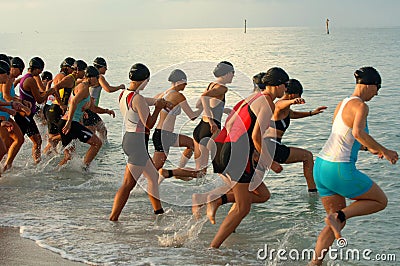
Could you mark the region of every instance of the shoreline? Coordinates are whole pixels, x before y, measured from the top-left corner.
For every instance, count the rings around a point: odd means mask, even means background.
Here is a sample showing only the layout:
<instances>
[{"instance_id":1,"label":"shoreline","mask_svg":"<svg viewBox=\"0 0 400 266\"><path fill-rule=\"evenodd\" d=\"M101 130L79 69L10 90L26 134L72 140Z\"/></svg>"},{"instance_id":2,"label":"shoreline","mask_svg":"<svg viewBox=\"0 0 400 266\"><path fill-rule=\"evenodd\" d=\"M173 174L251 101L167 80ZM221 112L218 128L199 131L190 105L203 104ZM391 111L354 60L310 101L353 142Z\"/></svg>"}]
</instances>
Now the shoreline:
<instances>
[{"instance_id":1,"label":"shoreline","mask_svg":"<svg viewBox=\"0 0 400 266\"><path fill-rule=\"evenodd\" d=\"M0 226L0 257L2 258L2 262L6 265L38 265L47 266L45 265L71 266L88 265L83 263L79 262L72 261L64 258L59 254L46 249L39 246L32 240L21 237L19 231L20 231L18 227L4 227Z\"/></svg>"}]
</instances>

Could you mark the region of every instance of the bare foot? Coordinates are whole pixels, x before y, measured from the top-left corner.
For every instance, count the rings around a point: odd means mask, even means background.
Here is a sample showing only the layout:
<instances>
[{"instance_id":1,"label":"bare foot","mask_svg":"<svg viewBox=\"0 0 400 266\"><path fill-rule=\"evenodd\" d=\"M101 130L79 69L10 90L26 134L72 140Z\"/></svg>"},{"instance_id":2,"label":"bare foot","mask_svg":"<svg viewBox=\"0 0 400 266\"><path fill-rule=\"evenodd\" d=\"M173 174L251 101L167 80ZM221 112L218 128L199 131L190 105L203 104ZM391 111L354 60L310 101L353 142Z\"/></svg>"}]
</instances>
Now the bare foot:
<instances>
[{"instance_id":1,"label":"bare foot","mask_svg":"<svg viewBox=\"0 0 400 266\"><path fill-rule=\"evenodd\" d=\"M329 214L325 219L325 222L331 229L334 233L336 239L342 238L341 237L341 231L342 227L340 222L337 217L339 215L336 213L331 213L333 214Z\"/></svg>"},{"instance_id":2,"label":"bare foot","mask_svg":"<svg viewBox=\"0 0 400 266\"><path fill-rule=\"evenodd\" d=\"M216 200L215 197L215 195L208 195L207 200L207 211L206 211L208 219L210 220L211 224L215 224L215 215L218 208L221 204L221 201L219 196Z\"/></svg>"},{"instance_id":3,"label":"bare foot","mask_svg":"<svg viewBox=\"0 0 400 266\"><path fill-rule=\"evenodd\" d=\"M207 194L193 194L192 197L192 213L196 219L200 219L201 217L201 210L207 200Z\"/></svg>"}]
</instances>

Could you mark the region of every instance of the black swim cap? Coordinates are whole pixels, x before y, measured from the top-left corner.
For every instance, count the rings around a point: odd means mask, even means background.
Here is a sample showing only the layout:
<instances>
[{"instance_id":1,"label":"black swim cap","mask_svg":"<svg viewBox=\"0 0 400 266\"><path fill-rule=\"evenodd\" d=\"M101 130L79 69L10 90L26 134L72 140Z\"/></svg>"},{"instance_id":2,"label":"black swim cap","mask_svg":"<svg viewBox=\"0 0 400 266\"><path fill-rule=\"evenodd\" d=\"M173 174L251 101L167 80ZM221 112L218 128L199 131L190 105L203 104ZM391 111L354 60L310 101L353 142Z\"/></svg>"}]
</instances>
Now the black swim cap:
<instances>
[{"instance_id":1,"label":"black swim cap","mask_svg":"<svg viewBox=\"0 0 400 266\"><path fill-rule=\"evenodd\" d=\"M99 76L99 72L97 68L93 66L88 66L85 70L85 77L97 77Z\"/></svg>"},{"instance_id":2,"label":"black swim cap","mask_svg":"<svg viewBox=\"0 0 400 266\"><path fill-rule=\"evenodd\" d=\"M87 64L82 60L76 60L73 65L73 69L74 69L78 71L82 71L86 69L87 68Z\"/></svg>"},{"instance_id":3,"label":"black swim cap","mask_svg":"<svg viewBox=\"0 0 400 266\"><path fill-rule=\"evenodd\" d=\"M149 78L150 76L150 72L149 70L144 64L140 63L135 63L131 68L129 74L129 79L132 81L143 81Z\"/></svg>"},{"instance_id":4,"label":"black swim cap","mask_svg":"<svg viewBox=\"0 0 400 266\"><path fill-rule=\"evenodd\" d=\"M285 83L289 80L289 76L288 75L282 68L278 67L274 67L269 69L262 79L262 83L266 85L267 86L278 86Z\"/></svg>"},{"instance_id":5,"label":"black swim cap","mask_svg":"<svg viewBox=\"0 0 400 266\"><path fill-rule=\"evenodd\" d=\"M299 94L301 96L303 92L303 88L300 82L296 79L288 79L290 80L286 82L286 87L287 89L286 94Z\"/></svg>"},{"instance_id":6,"label":"black swim cap","mask_svg":"<svg viewBox=\"0 0 400 266\"><path fill-rule=\"evenodd\" d=\"M39 57L35 57L31 59L29 63L29 68L32 69L44 69L44 65L45 65L44 61Z\"/></svg>"},{"instance_id":7,"label":"black swim cap","mask_svg":"<svg viewBox=\"0 0 400 266\"><path fill-rule=\"evenodd\" d=\"M22 73L25 67L25 65L22 59L18 57L13 57L11 61L11 67L16 68L18 68L21 72Z\"/></svg>"},{"instance_id":8,"label":"black swim cap","mask_svg":"<svg viewBox=\"0 0 400 266\"><path fill-rule=\"evenodd\" d=\"M9 64L10 65L11 65L10 60L11 60L9 55L8 57L6 54L0 54L0 60L2 60Z\"/></svg>"},{"instance_id":9,"label":"black swim cap","mask_svg":"<svg viewBox=\"0 0 400 266\"><path fill-rule=\"evenodd\" d=\"M0 74L5 74L9 75L10 73L10 65L8 64L9 63L3 60L0 60Z\"/></svg>"},{"instance_id":10,"label":"black swim cap","mask_svg":"<svg viewBox=\"0 0 400 266\"><path fill-rule=\"evenodd\" d=\"M226 61L223 61L219 63L218 64L215 68L213 72L214 76L218 78L219 77L223 76L231 72L234 72L234 68L232 64L231 63Z\"/></svg>"},{"instance_id":11,"label":"black swim cap","mask_svg":"<svg viewBox=\"0 0 400 266\"><path fill-rule=\"evenodd\" d=\"M52 73L48 71L44 71L41 76L42 81L43 80L45 80L49 81L53 79L53 77Z\"/></svg>"},{"instance_id":12,"label":"black swim cap","mask_svg":"<svg viewBox=\"0 0 400 266\"><path fill-rule=\"evenodd\" d=\"M171 82L175 82L182 81L186 82L187 81L187 77L185 73L181 70L180 69L176 69L172 71L168 78L168 81Z\"/></svg>"},{"instance_id":13,"label":"black swim cap","mask_svg":"<svg viewBox=\"0 0 400 266\"><path fill-rule=\"evenodd\" d=\"M261 90L265 90L266 86L266 85L262 83L262 79L264 75L265 76L266 73L265 72L261 72L253 76L253 82L255 86Z\"/></svg>"},{"instance_id":14,"label":"black swim cap","mask_svg":"<svg viewBox=\"0 0 400 266\"><path fill-rule=\"evenodd\" d=\"M75 60L75 59L71 57L67 57L67 59L66 57L60 65L60 68L67 67L68 67L72 68L74 64Z\"/></svg>"},{"instance_id":15,"label":"black swim cap","mask_svg":"<svg viewBox=\"0 0 400 266\"><path fill-rule=\"evenodd\" d=\"M93 64L96 68L106 67L107 69L107 64L104 58L100 57L98 57L94 59Z\"/></svg>"},{"instance_id":16,"label":"black swim cap","mask_svg":"<svg viewBox=\"0 0 400 266\"><path fill-rule=\"evenodd\" d=\"M353 73L356 79L356 83L358 84L373 85L380 85L381 83L381 77L377 70L375 68L371 67L363 67Z\"/></svg>"}]
</instances>

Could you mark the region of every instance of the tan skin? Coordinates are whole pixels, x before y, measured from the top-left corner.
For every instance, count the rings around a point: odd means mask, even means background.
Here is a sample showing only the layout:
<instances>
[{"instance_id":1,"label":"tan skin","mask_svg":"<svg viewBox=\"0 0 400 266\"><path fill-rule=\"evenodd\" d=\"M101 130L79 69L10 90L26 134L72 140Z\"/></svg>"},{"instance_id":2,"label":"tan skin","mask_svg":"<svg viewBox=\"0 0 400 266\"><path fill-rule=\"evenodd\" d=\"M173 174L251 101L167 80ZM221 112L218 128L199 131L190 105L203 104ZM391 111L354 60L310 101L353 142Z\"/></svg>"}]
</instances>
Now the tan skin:
<instances>
[{"instance_id":1,"label":"tan skin","mask_svg":"<svg viewBox=\"0 0 400 266\"><path fill-rule=\"evenodd\" d=\"M230 211L222 223L217 233L209 246L217 249L222 244L237 227L243 219L250 211L252 203L266 202L271 195L262 180L264 173L258 173L254 180L257 181L256 188L251 188L249 183L238 183L231 180L229 186L231 190L227 194L228 202L235 202ZM263 141L263 136L268 127L275 108L272 100L282 97L287 88L282 84L278 86L269 86L261 93L266 97L260 97L250 104L250 107L256 116L257 120L252 134L252 138L255 148L260 155L258 162L262 167L261 168L266 169L270 167L273 171L278 172L282 171L282 167L278 164L273 162L268 152L262 152L265 148ZM218 198L216 200L207 202L207 215L211 222L215 224L215 214L217 209L222 203L222 199ZM234 117L226 123L226 127L229 133L229 128L233 123ZM255 96L251 95L248 100ZM225 180L230 178L228 175Z\"/></svg>"},{"instance_id":2,"label":"tan skin","mask_svg":"<svg viewBox=\"0 0 400 266\"><path fill-rule=\"evenodd\" d=\"M11 168L14 160L21 147L24 142L24 137L22 132L19 127L11 117L7 120L12 124L12 128L10 131L4 132L6 134L0 134L8 149L7 158L4 165L2 169L3 172ZM20 110L21 115L30 115L30 102L25 101L21 101L18 96L12 97L10 92L12 85L16 78L22 74L20 69L18 68L11 67L10 76L7 82L1 86L1 90L4 98L6 102L12 103L14 110ZM29 106L25 106L19 102L25 102L29 104ZM20 108L17 107L16 104L18 104Z\"/></svg>"},{"instance_id":3,"label":"tan skin","mask_svg":"<svg viewBox=\"0 0 400 266\"><path fill-rule=\"evenodd\" d=\"M116 92L116 91L125 89L125 85L123 84L118 85L120 86L111 86L105 78L104 76L107 70L107 67L100 67L99 69L98 67L99 74L100 72L99 79L93 84L93 88L100 85L106 92L111 93ZM99 123L93 126L88 126L88 127L91 131L95 132L97 131L101 138L103 140L107 139L107 130L105 126L104 122L100 121ZM91 99L93 102L90 109L92 111L99 114L103 114L105 113L111 115L114 119L115 115L114 110L110 110L105 108L98 107L95 101L95 98L91 97Z\"/></svg>"},{"instance_id":4,"label":"tan skin","mask_svg":"<svg viewBox=\"0 0 400 266\"><path fill-rule=\"evenodd\" d=\"M178 104L191 120L193 120L199 116L202 110L200 109L194 112L192 110L188 104L185 96L181 92L186 88L186 83L173 86L163 93L156 96L155 98L165 98L168 102L172 103L174 109ZM170 115L166 112L160 112L158 124L157 124L156 128L171 132L173 132L176 118L174 115ZM179 134L176 146L182 147L186 147L186 148L182 155L187 158L191 157L193 152L194 146L192 138L185 135ZM155 166L157 170L161 168L164 164L167 158L167 154L164 152L155 151L153 157L153 161Z\"/></svg>"},{"instance_id":5,"label":"tan skin","mask_svg":"<svg viewBox=\"0 0 400 266\"><path fill-rule=\"evenodd\" d=\"M231 83L234 76L234 72L230 72L225 75L217 78L215 82L213 82L211 86L212 88L204 91L200 98L203 109L203 113L202 120L209 123L211 132L215 137L219 132L218 127L214 121L209 118L213 118L213 114L211 113L210 109L218 105L223 99L228 90L227 86L225 85ZM196 165L196 169L187 169L179 168L172 170L174 177L180 178L180 179L188 177L191 178L195 178L202 177L206 173L208 161L209 153L209 149L206 145L201 145L193 138L194 148L194 156ZM168 177L168 171L162 168L160 171L163 177ZM225 108L223 113L230 113L230 109Z\"/></svg>"},{"instance_id":6,"label":"tan skin","mask_svg":"<svg viewBox=\"0 0 400 266\"><path fill-rule=\"evenodd\" d=\"M82 79L84 76L84 70L73 70L72 68L68 67L65 69L69 69L73 71L69 74L71 74L74 76L68 75L66 75L62 72L58 73L54 79L54 85L53 89L58 92L55 96L57 103L61 104L61 98L59 95L59 91L64 88L72 88L76 82L77 79ZM51 149L55 149L60 138L59 134L51 134L49 133L48 143L45 148L44 147L43 153L47 154L49 153ZM63 104L60 105L60 106L64 113L67 110L67 106Z\"/></svg>"},{"instance_id":7,"label":"tan skin","mask_svg":"<svg viewBox=\"0 0 400 266\"><path fill-rule=\"evenodd\" d=\"M62 129L63 134L67 134L70 132L72 121L73 116L76 110L78 104L89 96L89 87L94 81L98 77L87 77L89 78L84 78L82 82L74 88L73 92L75 96L70 102L69 107L67 122ZM95 157L100 149L102 145L101 140L94 134L92 136L86 143L90 145L90 147L86 153L83 162L85 166L89 166L89 165ZM58 164L63 166L71 158L70 154L70 150L66 149L64 151L64 159Z\"/></svg>"},{"instance_id":8,"label":"tan skin","mask_svg":"<svg viewBox=\"0 0 400 266\"><path fill-rule=\"evenodd\" d=\"M161 202L159 198L159 188L158 183L159 175L150 158L149 158L145 166L141 166L130 164L126 165L123 183L117 192L115 196L112 211L109 218L112 221L118 221L120 215L129 197L131 191L136 185L142 173L145 176L148 182L148 186L147 190L149 199L154 211L159 210L162 208ZM154 127L160 112L163 108L171 108L171 104L163 99L146 98L139 94L138 94L132 99L131 108L138 113L140 119L143 124L149 130ZM143 81L132 81L129 87L129 90L139 92L144 89L147 84L148 80ZM153 114L150 113L149 105L156 105Z\"/></svg>"},{"instance_id":9,"label":"tan skin","mask_svg":"<svg viewBox=\"0 0 400 266\"><path fill-rule=\"evenodd\" d=\"M36 102L40 104L46 101L47 97L51 94L57 94L54 89L50 89L44 92L42 92L35 77L38 77L43 70L41 69L28 69L28 72L32 74L33 77L29 77L24 80L24 82L23 87L25 91L30 92L31 92ZM39 162L41 158L41 148L42 140L40 134L36 134L30 137L30 139L33 143L32 150L32 155L36 164L37 163Z\"/></svg>"},{"instance_id":10,"label":"tan skin","mask_svg":"<svg viewBox=\"0 0 400 266\"><path fill-rule=\"evenodd\" d=\"M335 239L341 238L341 232L347 221L341 223L336 212L340 210L345 214L346 220L353 217L371 214L385 209L387 205L387 197L380 187L374 182L369 191L358 197L352 198L353 202L348 206L346 206L346 198L338 194L320 198L327 213L325 220L326 225L320 234L317 241L315 250L316 254L316 258L312 261L313 265L322 265L323 258L326 254L322 251L329 249ZM352 95L360 98L350 100L343 109L342 118L345 124L352 129L352 133L356 140L358 141L372 153L376 155L380 158L388 160L391 164L395 164L398 160L398 155L396 151L390 150L381 145L371 136L365 130L366 122L369 110L368 106L366 102L370 101L374 96L378 95L377 85L371 85L357 84ZM335 118L340 108L341 104L340 102L335 110L334 117Z\"/></svg>"},{"instance_id":11,"label":"tan skin","mask_svg":"<svg viewBox=\"0 0 400 266\"><path fill-rule=\"evenodd\" d=\"M324 106L321 106L310 112L304 112L294 111L290 109L291 105L301 104L305 104L305 101L302 97L301 99L299 94L285 94L283 97L275 103L275 109L272 121L277 121L282 120L289 115L291 119L297 119L307 117L318 114L324 111L328 107ZM299 162L303 162L303 169L305 178L307 183L308 189L316 189L316 187L313 176L313 165L314 165L312 153L307 150L299 148L294 147L290 147L290 155L284 163L289 164ZM266 137L282 139L285 131L278 130L274 128L270 127L266 133Z\"/></svg>"}]
</instances>

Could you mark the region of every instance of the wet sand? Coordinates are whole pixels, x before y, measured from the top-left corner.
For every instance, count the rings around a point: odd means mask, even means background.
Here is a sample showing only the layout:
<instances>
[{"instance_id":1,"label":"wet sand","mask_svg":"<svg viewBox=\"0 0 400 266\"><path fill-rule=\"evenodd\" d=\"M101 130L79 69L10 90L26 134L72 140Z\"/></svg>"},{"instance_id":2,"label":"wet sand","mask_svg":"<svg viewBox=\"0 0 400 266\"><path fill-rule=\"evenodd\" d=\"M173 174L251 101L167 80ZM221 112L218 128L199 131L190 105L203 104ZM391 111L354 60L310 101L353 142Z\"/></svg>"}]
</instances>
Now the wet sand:
<instances>
[{"instance_id":1,"label":"wet sand","mask_svg":"<svg viewBox=\"0 0 400 266\"><path fill-rule=\"evenodd\" d=\"M3 265L13 266L30 265L52 266L56 265L61 266L70 266L87 265L87 264L76 262L71 261L63 258L58 254L46 249L39 247L34 241L21 237L19 233L19 228L11 227L0 227L0 256L1 260L0 264Z\"/></svg>"}]
</instances>

